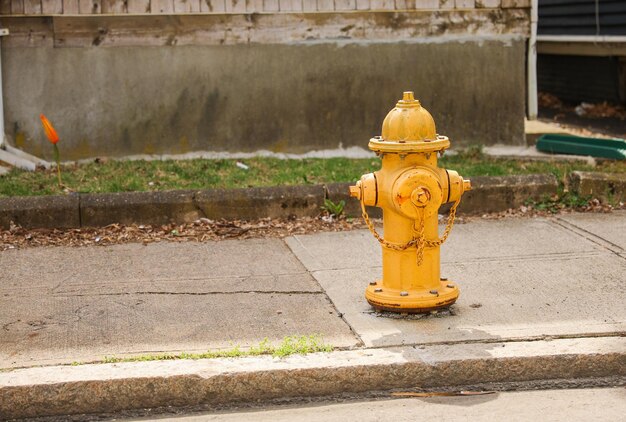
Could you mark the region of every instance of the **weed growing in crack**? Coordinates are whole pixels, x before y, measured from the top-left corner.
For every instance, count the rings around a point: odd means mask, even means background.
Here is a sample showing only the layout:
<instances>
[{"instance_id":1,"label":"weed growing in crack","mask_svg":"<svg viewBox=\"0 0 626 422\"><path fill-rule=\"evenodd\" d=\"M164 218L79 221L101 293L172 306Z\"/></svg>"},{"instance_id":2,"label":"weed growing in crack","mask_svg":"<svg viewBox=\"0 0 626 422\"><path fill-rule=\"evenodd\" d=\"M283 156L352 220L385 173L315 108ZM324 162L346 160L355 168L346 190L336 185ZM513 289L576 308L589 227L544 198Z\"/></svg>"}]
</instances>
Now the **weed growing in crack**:
<instances>
[{"instance_id":1,"label":"weed growing in crack","mask_svg":"<svg viewBox=\"0 0 626 422\"><path fill-rule=\"evenodd\" d=\"M296 354L305 354L321 352L330 352L335 349L332 345L324 343L322 336L318 334L313 335L291 336L284 337L279 346L273 346L267 338L261 341L257 346L253 346L246 350L242 350L239 346L235 346L230 349L217 351L209 351L202 353L190 353L184 352L176 354L169 353L157 354L151 354L127 357L106 356L101 362L106 363L153 361L191 359L190 360L220 358L231 358L251 356L268 355L280 358ZM73 366L81 363L73 362Z\"/></svg>"}]
</instances>

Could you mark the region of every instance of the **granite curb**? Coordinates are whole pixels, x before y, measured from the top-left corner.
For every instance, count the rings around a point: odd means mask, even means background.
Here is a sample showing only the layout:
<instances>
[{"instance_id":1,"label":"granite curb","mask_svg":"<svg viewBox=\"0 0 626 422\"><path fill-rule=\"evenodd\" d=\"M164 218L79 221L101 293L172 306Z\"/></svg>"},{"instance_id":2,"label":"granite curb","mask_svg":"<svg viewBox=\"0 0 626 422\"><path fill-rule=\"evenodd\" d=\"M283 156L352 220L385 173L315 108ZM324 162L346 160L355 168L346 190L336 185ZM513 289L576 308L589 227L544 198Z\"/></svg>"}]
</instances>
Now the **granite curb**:
<instances>
[{"instance_id":1,"label":"granite curb","mask_svg":"<svg viewBox=\"0 0 626 422\"><path fill-rule=\"evenodd\" d=\"M244 403L310 397L321 397L339 394L352 394L399 389L431 389L467 386L502 382L506 383L617 377L621 379L626 375L626 350L623 337L593 337L497 343L470 343L398 347L382 349L363 349L278 358L267 356L220 359L138 362L26 368L0 373L0 419L22 418L92 413L109 413L137 409L206 405L223 407Z\"/></svg>"},{"instance_id":2,"label":"granite curb","mask_svg":"<svg viewBox=\"0 0 626 422\"><path fill-rule=\"evenodd\" d=\"M573 171L569 176L568 183L571 189L582 196L590 196L607 201L626 201L626 174L616 174L593 172Z\"/></svg>"},{"instance_id":3,"label":"granite curb","mask_svg":"<svg viewBox=\"0 0 626 422\"><path fill-rule=\"evenodd\" d=\"M345 201L345 213L349 216L360 216L360 207L357 200L349 197L348 190L349 183L334 183L324 185L286 186L234 189L212 189L197 191L132 192L95 194L72 194L65 196L16 197L0 198L0 228L8 229L12 223L27 228L63 228L100 227L115 223L126 224L159 224L192 222L200 218L221 219L291 218L290 217L318 216L326 198L334 202ZM490 177L472 177L473 190L464 195L459 212L467 215L501 211L522 206L527 199L537 199L557 192L558 184L556 177L550 174L538 174ZM379 209L371 208L371 217L379 217L381 213Z\"/></svg>"}]
</instances>

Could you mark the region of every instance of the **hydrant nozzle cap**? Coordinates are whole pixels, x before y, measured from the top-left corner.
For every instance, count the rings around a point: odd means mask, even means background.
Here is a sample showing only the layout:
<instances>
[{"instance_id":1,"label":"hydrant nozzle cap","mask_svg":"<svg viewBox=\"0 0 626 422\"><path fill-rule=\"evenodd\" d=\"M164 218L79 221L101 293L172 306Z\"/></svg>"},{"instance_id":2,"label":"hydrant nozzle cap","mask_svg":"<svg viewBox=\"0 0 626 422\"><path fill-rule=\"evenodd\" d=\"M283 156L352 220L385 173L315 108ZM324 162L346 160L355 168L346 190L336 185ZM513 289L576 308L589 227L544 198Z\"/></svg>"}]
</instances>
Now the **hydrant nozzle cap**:
<instances>
[{"instance_id":1,"label":"hydrant nozzle cap","mask_svg":"<svg viewBox=\"0 0 626 422\"><path fill-rule=\"evenodd\" d=\"M361 198L361 191L360 182L357 182L357 184L349 187L350 197L352 197L360 200Z\"/></svg>"}]
</instances>

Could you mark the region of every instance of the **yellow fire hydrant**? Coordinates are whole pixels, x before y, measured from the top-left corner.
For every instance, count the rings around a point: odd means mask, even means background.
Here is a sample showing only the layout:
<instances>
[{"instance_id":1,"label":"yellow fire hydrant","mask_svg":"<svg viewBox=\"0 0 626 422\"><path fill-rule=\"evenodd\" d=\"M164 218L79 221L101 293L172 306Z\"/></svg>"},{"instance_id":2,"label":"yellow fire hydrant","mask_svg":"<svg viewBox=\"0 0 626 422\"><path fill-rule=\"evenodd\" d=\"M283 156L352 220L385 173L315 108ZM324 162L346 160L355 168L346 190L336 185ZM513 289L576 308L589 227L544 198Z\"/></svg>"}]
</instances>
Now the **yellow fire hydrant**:
<instances>
[{"instance_id":1,"label":"yellow fire hydrant","mask_svg":"<svg viewBox=\"0 0 626 422\"><path fill-rule=\"evenodd\" d=\"M457 207L464 192L471 189L470 180L465 180L454 171L437 167L437 156L450 147L448 137L437 135L433 118L414 97L413 92L404 92L403 99L387 114L382 127L382 135L371 139L368 146L382 158L382 167L379 171L363 175L356 185L350 187L350 195L360 200L363 217L369 229L382 246L383 279L370 282L365 295L368 302L377 309L397 312L418 313L446 307L454 303L460 294L456 283L440 278L440 245L445 242L453 225ZM384 237L377 233L367 214L365 206L377 206L383 209ZM445 229L440 239L438 231L438 211L441 205L453 202Z\"/></svg>"}]
</instances>

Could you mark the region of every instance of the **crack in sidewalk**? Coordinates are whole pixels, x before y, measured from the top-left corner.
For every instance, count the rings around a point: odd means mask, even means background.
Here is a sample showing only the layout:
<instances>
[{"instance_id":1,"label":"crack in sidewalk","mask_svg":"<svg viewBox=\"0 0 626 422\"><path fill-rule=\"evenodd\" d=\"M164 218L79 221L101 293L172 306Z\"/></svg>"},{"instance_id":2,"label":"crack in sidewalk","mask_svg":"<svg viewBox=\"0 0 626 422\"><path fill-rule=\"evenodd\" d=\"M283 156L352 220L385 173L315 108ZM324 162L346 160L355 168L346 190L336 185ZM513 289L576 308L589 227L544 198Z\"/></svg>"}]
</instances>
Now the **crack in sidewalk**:
<instances>
[{"instance_id":1,"label":"crack in sidewalk","mask_svg":"<svg viewBox=\"0 0 626 422\"><path fill-rule=\"evenodd\" d=\"M312 278L320 289L336 313L348 328L357 341L356 347L361 347L365 345L365 343L362 337L345 316L345 312L341 312L339 308L314 274L317 271L322 271L320 270L309 270L307 266L289 244L287 238L281 239L292 255L302 266ZM301 241L298 235L291 236L306 253L315 261L317 261L315 257Z\"/></svg>"},{"instance_id":2,"label":"crack in sidewalk","mask_svg":"<svg viewBox=\"0 0 626 422\"><path fill-rule=\"evenodd\" d=\"M106 296L117 296L140 295L182 295L197 296L220 295L251 294L268 294L291 295L297 294L298 295L326 295L326 293L322 291L292 291L258 290L246 290L244 291L229 291L221 292L223 291L207 292L182 292L160 291L140 291L128 292L106 293L80 294L73 294L69 295L65 294L55 294L54 297L83 297Z\"/></svg>"},{"instance_id":3,"label":"crack in sidewalk","mask_svg":"<svg viewBox=\"0 0 626 422\"><path fill-rule=\"evenodd\" d=\"M560 217L556 217L551 221L557 225L607 250L621 258L626 260L626 257L621 255L625 250L618 245L600 236Z\"/></svg>"},{"instance_id":4,"label":"crack in sidewalk","mask_svg":"<svg viewBox=\"0 0 626 422\"><path fill-rule=\"evenodd\" d=\"M408 347L420 348L432 346L486 344L513 343L546 341L572 339L599 338L609 337L613 338L618 337L626 337L626 331L611 331L610 332L584 333L543 335L520 337L512 337L465 340L456 340L420 343L403 343L392 345L385 345L384 347L370 346L364 347L363 350L371 349Z\"/></svg>"}]
</instances>

